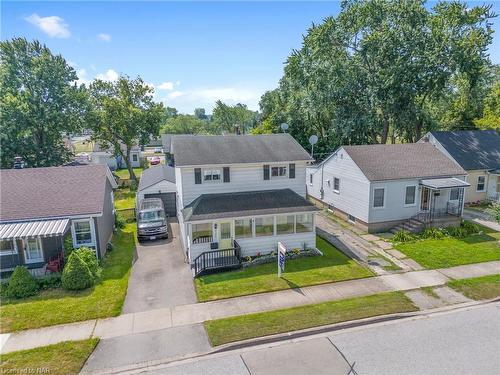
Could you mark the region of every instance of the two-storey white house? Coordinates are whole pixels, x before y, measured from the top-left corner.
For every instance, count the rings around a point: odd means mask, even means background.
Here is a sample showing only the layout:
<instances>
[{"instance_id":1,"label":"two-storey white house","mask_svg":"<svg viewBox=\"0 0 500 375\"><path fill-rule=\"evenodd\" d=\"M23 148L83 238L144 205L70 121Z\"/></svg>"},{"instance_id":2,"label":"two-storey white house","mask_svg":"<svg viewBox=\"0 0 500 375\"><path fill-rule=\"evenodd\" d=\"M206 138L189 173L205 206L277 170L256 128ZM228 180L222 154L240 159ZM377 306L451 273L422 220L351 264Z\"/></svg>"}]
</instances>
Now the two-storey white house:
<instances>
[{"instance_id":1,"label":"two-storey white house","mask_svg":"<svg viewBox=\"0 0 500 375\"><path fill-rule=\"evenodd\" d=\"M381 232L400 225L407 225L403 228L418 231L425 225L447 226L459 223L462 215L465 188L470 185L464 181L467 172L427 142L415 144L402 144L342 146L321 163L307 168L306 180L309 197L328 208L337 215L368 232Z\"/></svg>"},{"instance_id":2,"label":"two-storey white house","mask_svg":"<svg viewBox=\"0 0 500 375\"><path fill-rule=\"evenodd\" d=\"M277 250L277 242L282 242L288 248L315 248L315 206L305 199L306 195L305 181L306 165L312 161L311 157L289 134L273 135L184 136L172 137L171 152L174 159L177 190L177 210L182 242L190 263L203 253L217 250L237 248L241 256L270 253Z\"/></svg>"}]
</instances>

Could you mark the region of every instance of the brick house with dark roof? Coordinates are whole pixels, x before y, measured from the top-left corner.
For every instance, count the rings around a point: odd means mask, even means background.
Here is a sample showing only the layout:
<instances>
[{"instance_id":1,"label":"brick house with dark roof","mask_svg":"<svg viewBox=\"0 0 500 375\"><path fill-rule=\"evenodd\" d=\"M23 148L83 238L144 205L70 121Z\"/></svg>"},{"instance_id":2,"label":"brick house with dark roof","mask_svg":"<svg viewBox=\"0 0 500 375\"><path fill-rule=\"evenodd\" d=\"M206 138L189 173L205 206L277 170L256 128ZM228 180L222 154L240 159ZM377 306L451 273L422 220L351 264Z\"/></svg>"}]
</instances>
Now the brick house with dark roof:
<instances>
[{"instance_id":1,"label":"brick house with dark roof","mask_svg":"<svg viewBox=\"0 0 500 375\"><path fill-rule=\"evenodd\" d=\"M95 249L97 258L102 258L113 233L114 223L114 213L113 190L117 185L108 167L104 165L72 166L0 170L0 272L4 275L9 274L16 265L24 265L35 274L43 274L45 265L50 259L58 255L63 249L64 238L71 236L74 247L86 246Z\"/></svg>"}]
</instances>

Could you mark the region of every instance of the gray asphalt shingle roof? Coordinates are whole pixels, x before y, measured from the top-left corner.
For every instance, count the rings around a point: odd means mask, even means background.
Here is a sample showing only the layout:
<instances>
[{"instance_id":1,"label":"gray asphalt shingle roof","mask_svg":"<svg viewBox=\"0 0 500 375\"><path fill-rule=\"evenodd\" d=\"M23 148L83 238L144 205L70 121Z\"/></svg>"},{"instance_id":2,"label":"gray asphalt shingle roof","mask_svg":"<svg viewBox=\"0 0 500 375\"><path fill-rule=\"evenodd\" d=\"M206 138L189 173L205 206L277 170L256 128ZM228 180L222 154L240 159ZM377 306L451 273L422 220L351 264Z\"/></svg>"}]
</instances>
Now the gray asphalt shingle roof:
<instances>
[{"instance_id":1,"label":"gray asphalt shingle roof","mask_svg":"<svg viewBox=\"0 0 500 375\"><path fill-rule=\"evenodd\" d=\"M164 180L171 182L175 184L175 168L162 164L154 166L144 170L141 175L138 190L141 191L155 184Z\"/></svg>"},{"instance_id":2,"label":"gray asphalt shingle roof","mask_svg":"<svg viewBox=\"0 0 500 375\"><path fill-rule=\"evenodd\" d=\"M350 146L343 146L344 149L369 180L374 181L417 178L444 177L459 175L467 175L466 171L451 160L429 143L410 143L406 144L385 144Z\"/></svg>"},{"instance_id":3,"label":"gray asphalt shingle roof","mask_svg":"<svg viewBox=\"0 0 500 375\"><path fill-rule=\"evenodd\" d=\"M287 134L274 134L272 135L238 135L216 136L176 136L172 138L172 152L174 155L176 166L210 165L242 163L281 162L305 160L312 160L309 154L300 145L294 138Z\"/></svg>"},{"instance_id":4,"label":"gray asphalt shingle roof","mask_svg":"<svg viewBox=\"0 0 500 375\"><path fill-rule=\"evenodd\" d=\"M471 130L469 131L436 131L431 133L456 161L466 170L491 169L500 168L500 135L494 130Z\"/></svg>"},{"instance_id":5,"label":"gray asphalt shingle roof","mask_svg":"<svg viewBox=\"0 0 500 375\"><path fill-rule=\"evenodd\" d=\"M72 166L18 169L6 169L0 170L0 222L32 219L94 214L100 214L103 210L107 179L107 173L108 167L104 165L84 165L80 166Z\"/></svg>"},{"instance_id":6,"label":"gray asphalt shingle roof","mask_svg":"<svg viewBox=\"0 0 500 375\"><path fill-rule=\"evenodd\" d=\"M185 221L195 221L237 217L244 217L258 215L277 214L295 212L310 212L319 210L313 204L290 189L282 189L278 190L272 190L213 194L203 194L182 210Z\"/></svg>"}]
</instances>

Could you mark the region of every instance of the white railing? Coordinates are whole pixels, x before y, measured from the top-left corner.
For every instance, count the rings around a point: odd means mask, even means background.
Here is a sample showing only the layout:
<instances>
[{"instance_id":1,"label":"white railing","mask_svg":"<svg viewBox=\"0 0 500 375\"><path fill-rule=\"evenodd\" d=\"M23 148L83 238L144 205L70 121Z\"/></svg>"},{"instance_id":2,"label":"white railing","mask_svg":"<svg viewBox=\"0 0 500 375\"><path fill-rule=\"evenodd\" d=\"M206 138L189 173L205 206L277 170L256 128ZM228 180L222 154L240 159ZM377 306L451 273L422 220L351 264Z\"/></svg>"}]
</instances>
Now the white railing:
<instances>
[{"instance_id":1,"label":"white railing","mask_svg":"<svg viewBox=\"0 0 500 375\"><path fill-rule=\"evenodd\" d=\"M495 202L500 202L500 192L495 192L493 193L489 193L487 196L487 200Z\"/></svg>"}]
</instances>

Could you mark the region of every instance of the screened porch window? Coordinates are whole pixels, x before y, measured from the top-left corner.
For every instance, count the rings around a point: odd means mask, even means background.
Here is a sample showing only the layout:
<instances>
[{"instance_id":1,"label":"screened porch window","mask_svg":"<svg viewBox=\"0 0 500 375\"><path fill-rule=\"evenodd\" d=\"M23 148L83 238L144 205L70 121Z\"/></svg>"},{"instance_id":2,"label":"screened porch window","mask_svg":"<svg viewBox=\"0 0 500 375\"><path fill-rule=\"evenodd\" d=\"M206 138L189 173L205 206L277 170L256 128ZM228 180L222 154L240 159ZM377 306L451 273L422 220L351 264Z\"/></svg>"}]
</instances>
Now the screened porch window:
<instances>
[{"instance_id":1,"label":"screened porch window","mask_svg":"<svg viewBox=\"0 0 500 375\"><path fill-rule=\"evenodd\" d=\"M296 232L298 233L311 232L313 231L313 214L307 213L309 214L300 214L296 215Z\"/></svg>"},{"instance_id":2,"label":"screened porch window","mask_svg":"<svg viewBox=\"0 0 500 375\"><path fill-rule=\"evenodd\" d=\"M264 217L262 218L256 218L255 221L255 232L256 236L270 236L274 235L274 218L272 217Z\"/></svg>"},{"instance_id":3,"label":"screened porch window","mask_svg":"<svg viewBox=\"0 0 500 375\"><path fill-rule=\"evenodd\" d=\"M192 224L192 243L195 244L207 243L212 242L213 235L212 232L212 223L202 223L200 224Z\"/></svg>"},{"instance_id":4,"label":"screened porch window","mask_svg":"<svg viewBox=\"0 0 500 375\"><path fill-rule=\"evenodd\" d=\"M0 241L0 256L4 255L8 255L17 254L17 249L14 243L14 240L10 239L12 240L4 240Z\"/></svg>"},{"instance_id":5,"label":"screened porch window","mask_svg":"<svg viewBox=\"0 0 500 375\"><path fill-rule=\"evenodd\" d=\"M34 263L43 261L43 253L40 238L29 238L24 241L24 247L25 259L26 263Z\"/></svg>"},{"instance_id":6,"label":"screened porch window","mask_svg":"<svg viewBox=\"0 0 500 375\"><path fill-rule=\"evenodd\" d=\"M290 234L294 233L294 215L281 215L276 217L277 231L277 235L284 234Z\"/></svg>"},{"instance_id":7,"label":"screened porch window","mask_svg":"<svg viewBox=\"0 0 500 375\"><path fill-rule=\"evenodd\" d=\"M252 224L251 219L241 219L239 220L235 220L235 238L245 238L252 237Z\"/></svg>"}]
</instances>

